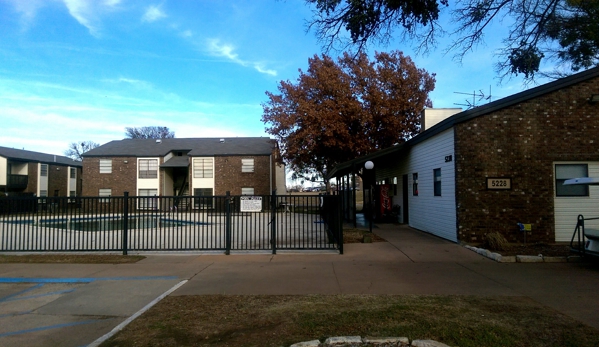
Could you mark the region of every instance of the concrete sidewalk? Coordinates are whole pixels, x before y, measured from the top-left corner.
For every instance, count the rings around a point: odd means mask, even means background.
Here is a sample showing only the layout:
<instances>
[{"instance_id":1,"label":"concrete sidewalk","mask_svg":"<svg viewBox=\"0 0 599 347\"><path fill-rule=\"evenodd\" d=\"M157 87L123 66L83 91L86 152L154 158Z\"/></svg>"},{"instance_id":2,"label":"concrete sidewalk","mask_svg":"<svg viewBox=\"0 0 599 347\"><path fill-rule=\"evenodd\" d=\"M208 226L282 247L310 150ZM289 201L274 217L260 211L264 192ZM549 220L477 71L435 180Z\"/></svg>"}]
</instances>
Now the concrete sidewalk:
<instances>
[{"instance_id":1,"label":"concrete sidewalk","mask_svg":"<svg viewBox=\"0 0 599 347\"><path fill-rule=\"evenodd\" d=\"M244 294L264 295L343 294L378 294L523 296L555 309L595 328L599 328L599 301L596 296L599 285L599 266L583 263L497 263L461 246L405 226L379 225L374 231L390 242L363 244L347 244L343 255L328 253L233 254L229 256L218 254L177 254L147 255L146 259L134 264L105 265L55 264L0 264L0 278L59 279L83 279L83 281L64 284L57 282L38 287L31 283L0 283L0 345L45 346L49 341L58 346L82 346L100 337L167 290L183 280L189 281L171 295ZM45 293L32 295L41 290Z\"/></svg>"}]
</instances>

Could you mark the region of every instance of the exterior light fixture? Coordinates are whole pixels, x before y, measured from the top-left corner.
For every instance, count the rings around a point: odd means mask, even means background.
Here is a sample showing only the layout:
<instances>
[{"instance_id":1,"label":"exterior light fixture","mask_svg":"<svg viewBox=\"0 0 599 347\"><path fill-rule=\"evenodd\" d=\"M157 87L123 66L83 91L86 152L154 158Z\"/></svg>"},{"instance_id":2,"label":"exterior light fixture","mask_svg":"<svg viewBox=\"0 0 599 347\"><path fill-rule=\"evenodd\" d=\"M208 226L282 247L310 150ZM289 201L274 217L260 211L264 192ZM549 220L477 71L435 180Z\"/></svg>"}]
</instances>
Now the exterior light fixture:
<instances>
[{"instance_id":1,"label":"exterior light fixture","mask_svg":"<svg viewBox=\"0 0 599 347\"><path fill-rule=\"evenodd\" d=\"M591 95L591 96L589 100L589 103L594 103L592 104L599 103L599 94L595 94Z\"/></svg>"},{"instance_id":2,"label":"exterior light fixture","mask_svg":"<svg viewBox=\"0 0 599 347\"><path fill-rule=\"evenodd\" d=\"M373 169L374 165L375 164L371 161L367 161L366 163L365 161L364 167L369 170L372 169Z\"/></svg>"}]
</instances>

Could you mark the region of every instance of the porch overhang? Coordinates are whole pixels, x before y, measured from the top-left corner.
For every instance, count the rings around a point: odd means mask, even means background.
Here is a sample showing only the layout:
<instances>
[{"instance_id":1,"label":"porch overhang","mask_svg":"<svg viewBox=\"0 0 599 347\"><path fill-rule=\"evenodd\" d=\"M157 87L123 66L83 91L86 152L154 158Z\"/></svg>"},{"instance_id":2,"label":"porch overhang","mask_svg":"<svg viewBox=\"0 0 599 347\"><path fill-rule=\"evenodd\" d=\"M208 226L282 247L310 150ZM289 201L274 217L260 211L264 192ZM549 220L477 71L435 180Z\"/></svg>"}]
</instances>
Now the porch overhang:
<instances>
[{"instance_id":1,"label":"porch overhang","mask_svg":"<svg viewBox=\"0 0 599 347\"><path fill-rule=\"evenodd\" d=\"M376 167L381 167L377 163L387 162L389 160L401 157L409 148L407 143L403 143L357 158L340 164L334 167L326 176L327 181L334 178L358 173L367 161L373 161Z\"/></svg>"},{"instance_id":2,"label":"porch overhang","mask_svg":"<svg viewBox=\"0 0 599 347\"><path fill-rule=\"evenodd\" d=\"M174 156L159 166L162 168L185 168L189 167L189 161L188 156Z\"/></svg>"}]
</instances>

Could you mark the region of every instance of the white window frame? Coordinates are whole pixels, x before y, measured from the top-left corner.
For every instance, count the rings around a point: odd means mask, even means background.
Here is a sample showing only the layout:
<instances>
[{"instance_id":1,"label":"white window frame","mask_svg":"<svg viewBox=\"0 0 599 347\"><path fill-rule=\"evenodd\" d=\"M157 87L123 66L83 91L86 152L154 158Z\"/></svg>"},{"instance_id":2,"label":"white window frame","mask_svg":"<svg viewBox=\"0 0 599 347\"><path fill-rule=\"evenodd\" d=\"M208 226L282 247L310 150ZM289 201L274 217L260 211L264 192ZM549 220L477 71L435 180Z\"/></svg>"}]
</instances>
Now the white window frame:
<instances>
[{"instance_id":1,"label":"white window frame","mask_svg":"<svg viewBox=\"0 0 599 347\"><path fill-rule=\"evenodd\" d=\"M102 174L108 174L112 173L112 159L100 159L99 162L99 173Z\"/></svg>"},{"instance_id":2,"label":"white window frame","mask_svg":"<svg viewBox=\"0 0 599 347\"><path fill-rule=\"evenodd\" d=\"M138 209L143 209L150 210L157 209L158 204L157 200L158 190L156 189L138 189Z\"/></svg>"},{"instance_id":3,"label":"white window frame","mask_svg":"<svg viewBox=\"0 0 599 347\"><path fill-rule=\"evenodd\" d=\"M254 158L245 158L245 159L241 159L242 169L242 173L253 173L255 168Z\"/></svg>"},{"instance_id":4,"label":"white window frame","mask_svg":"<svg viewBox=\"0 0 599 347\"><path fill-rule=\"evenodd\" d=\"M110 201L110 197L112 194L112 189L110 188L100 188L98 191L98 196L101 197L105 197L102 199L100 199L100 202L108 202Z\"/></svg>"},{"instance_id":5,"label":"white window frame","mask_svg":"<svg viewBox=\"0 0 599 347\"><path fill-rule=\"evenodd\" d=\"M589 189L588 185L574 185L564 186L562 185L565 180L568 179L583 177L588 177L589 169L588 163L570 163L568 164L555 164L555 197L559 198L564 197L589 197ZM581 175L573 174L566 174L562 171L567 171L558 169L558 168L562 168L566 169L566 167L577 167L584 168L585 173L581 172ZM560 194L558 190L562 191L565 190L570 193L566 194L562 193ZM569 177L574 175L579 177ZM576 194L572 194L572 192L576 192Z\"/></svg>"},{"instance_id":6,"label":"white window frame","mask_svg":"<svg viewBox=\"0 0 599 347\"><path fill-rule=\"evenodd\" d=\"M48 177L49 165L47 164L40 164L40 177Z\"/></svg>"},{"instance_id":7,"label":"white window frame","mask_svg":"<svg viewBox=\"0 0 599 347\"><path fill-rule=\"evenodd\" d=\"M254 187L242 187L241 190L241 195L247 195L251 196L255 195L255 192Z\"/></svg>"},{"instance_id":8,"label":"white window frame","mask_svg":"<svg viewBox=\"0 0 599 347\"><path fill-rule=\"evenodd\" d=\"M213 178L214 174L213 162L213 158L193 158L193 178Z\"/></svg>"},{"instance_id":9,"label":"white window frame","mask_svg":"<svg viewBox=\"0 0 599 347\"><path fill-rule=\"evenodd\" d=\"M158 178L158 159L138 159L138 179L154 179Z\"/></svg>"}]
</instances>

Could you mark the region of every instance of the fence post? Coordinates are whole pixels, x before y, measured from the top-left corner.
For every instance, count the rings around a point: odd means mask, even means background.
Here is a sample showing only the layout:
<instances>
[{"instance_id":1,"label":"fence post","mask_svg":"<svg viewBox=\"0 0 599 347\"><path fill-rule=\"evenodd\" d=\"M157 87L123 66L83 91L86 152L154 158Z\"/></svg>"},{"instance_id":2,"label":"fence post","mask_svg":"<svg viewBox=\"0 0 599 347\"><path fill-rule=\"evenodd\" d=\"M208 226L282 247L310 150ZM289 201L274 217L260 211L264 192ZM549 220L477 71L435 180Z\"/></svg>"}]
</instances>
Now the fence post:
<instances>
[{"instance_id":1,"label":"fence post","mask_svg":"<svg viewBox=\"0 0 599 347\"><path fill-rule=\"evenodd\" d=\"M277 232L277 227L276 229L277 223L276 219L277 207L276 203L277 201L276 190L272 190L271 201L271 237L272 255L276 254L277 236L276 238Z\"/></svg>"},{"instance_id":2,"label":"fence post","mask_svg":"<svg viewBox=\"0 0 599 347\"><path fill-rule=\"evenodd\" d=\"M343 247L344 243L343 236L343 212L341 207L338 203L337 205L337 209L336 210L338 222L337 223L337 230L339 247L339 251L340 255L343 255Z\"/></svg>"},{"instance_id":3,"label":"fence post","mask_svg":"<svg viewBox=\"0 0 599 347\"><path fill-rule=\"evenodd\" d=\"M124 192L124 196L123 203L124 203L123 210L123 228L122 243L123 255L127 255L128 253L128 214L129 192Z\"/></svg>"},{"instance_id":4,"label":"fence post","mask_svg":"<svg viewBox=\"0 0 599 347\"><path fill-rule=\"evenodd\" d=\"M226 191L225 208L226 215L225 222L225 229L226 247L225 254L230 256L231 244L231 202L230 191Z\"/></svg>"}]
</instances>

